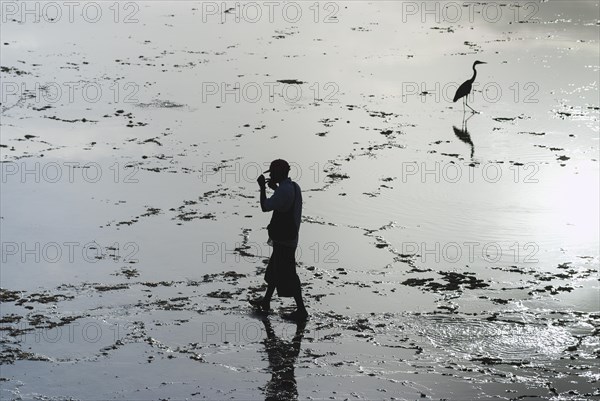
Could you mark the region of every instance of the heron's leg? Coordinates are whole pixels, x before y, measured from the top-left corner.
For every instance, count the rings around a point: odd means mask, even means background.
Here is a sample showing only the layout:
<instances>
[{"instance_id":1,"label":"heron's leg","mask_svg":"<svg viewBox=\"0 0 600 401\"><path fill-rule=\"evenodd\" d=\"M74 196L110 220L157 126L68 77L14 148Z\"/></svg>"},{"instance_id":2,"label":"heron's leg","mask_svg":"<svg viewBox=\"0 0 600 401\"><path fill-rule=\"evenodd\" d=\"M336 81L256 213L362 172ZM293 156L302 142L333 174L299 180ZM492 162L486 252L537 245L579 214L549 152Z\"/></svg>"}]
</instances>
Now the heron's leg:
<instances>
[{"instance_id":1,"label":"heron's leg","mask_svg":"<svg viewBox=\"0 0 600 401\"><path fill-rule=\"evenodd\" d=\"M465 128L466 131L467 129L467 124L469 119L472 118L474 114L470 114L472 115L468 116L464 122Z\"/></svg>"},{"instance_id":2,"label":"heron's leg","mask_svg":"<svg viewBox=\"0 0 600 401\"><path fill-rule=\"evenodd\" d=\"M466 99L468 95L466 96L465 97L465 102L466 106L470 108L471 109L473 113L479 113L470 106L468 104Z\"/></svg>"}]
</instances>

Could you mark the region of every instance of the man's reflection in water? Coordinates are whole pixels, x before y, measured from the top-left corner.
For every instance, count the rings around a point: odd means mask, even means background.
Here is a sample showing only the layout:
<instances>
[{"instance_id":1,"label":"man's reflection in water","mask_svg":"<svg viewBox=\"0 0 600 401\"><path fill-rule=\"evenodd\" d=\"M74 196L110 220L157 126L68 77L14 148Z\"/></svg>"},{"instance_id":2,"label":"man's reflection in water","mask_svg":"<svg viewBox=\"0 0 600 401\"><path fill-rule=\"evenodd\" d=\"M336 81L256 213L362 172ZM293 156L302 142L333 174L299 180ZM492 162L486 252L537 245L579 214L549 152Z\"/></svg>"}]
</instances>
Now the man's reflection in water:
<instances>
[{"instance_id":1,"label":"man's reflection in water","mask_svg":"<svg viewBox=\"0 0 600 401\"><path fill-rule=\"evenodd\" d=\"M297 386L295 377L294 364L299 354L301 343L304 333L306 322L298 322L296 328L296 332L291 342L287 340L283 340L277 337L268 318L261 319L265 326L267 337L264 341L265 347L268 355L269 365L269 369L272 374L272 379L264 386L265 401L297 400L298 396Z\"/></svg>"}]
</instances>

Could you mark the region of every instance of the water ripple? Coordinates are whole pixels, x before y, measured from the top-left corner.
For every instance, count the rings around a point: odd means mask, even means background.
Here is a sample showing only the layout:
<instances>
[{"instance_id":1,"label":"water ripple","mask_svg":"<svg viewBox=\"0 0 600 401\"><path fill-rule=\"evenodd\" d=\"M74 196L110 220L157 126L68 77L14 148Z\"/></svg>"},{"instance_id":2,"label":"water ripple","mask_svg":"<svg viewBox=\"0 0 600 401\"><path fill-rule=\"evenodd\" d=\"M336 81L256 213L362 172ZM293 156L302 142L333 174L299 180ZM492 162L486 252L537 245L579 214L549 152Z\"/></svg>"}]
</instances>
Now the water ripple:
<instances>
[{"instance_id":1,"label":"water ripple","mask_svg":"<svg viewBox=\"0 0 600 401\"><path fill-rule=\"evenodd\" d=\"M543 362L556 359L569 347L577 344L577 339L570 334L567 329L548 325L475 319L431 316L427 317L423 316L413 322L415 330L437 348L443 349L453 355L477 360L481 358L497 363Z\"/></svg>"}]
</instances>

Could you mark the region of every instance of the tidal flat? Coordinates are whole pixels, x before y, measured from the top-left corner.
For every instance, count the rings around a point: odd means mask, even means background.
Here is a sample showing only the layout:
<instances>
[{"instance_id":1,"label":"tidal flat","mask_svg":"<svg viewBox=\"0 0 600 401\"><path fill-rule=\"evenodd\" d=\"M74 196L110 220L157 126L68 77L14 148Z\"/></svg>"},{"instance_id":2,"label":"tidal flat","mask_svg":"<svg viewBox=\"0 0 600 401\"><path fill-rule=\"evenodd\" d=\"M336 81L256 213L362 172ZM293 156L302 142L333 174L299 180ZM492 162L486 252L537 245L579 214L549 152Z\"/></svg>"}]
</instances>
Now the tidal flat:
<instances>
[{"instance_id":1,"label":"tidal flat","mask_svg":"<svg viewBox=\"0 0 600 401\"><path fill-rule=\"evenodd\" d=\"M71 6L62 3L2 2L0 54L2 90L0 132L0 229L2 248L0 287L0 398L50 400L193 400L375 400L600 399L599 172L599 1L441 2L249 2L137 1ZM260 211L257 177L277 157L291 162L291 178L303 188L303 214L296 259L310 318L304 326L280 317L294 308L292 299L274 297L270 316L256 314L247 301L265 293L264 273L271 252L266 229L270 215ZM468 103L478 114L452 101L458 85L472 76L474 61L482 61Z\"/></svg>"}]
</instances>

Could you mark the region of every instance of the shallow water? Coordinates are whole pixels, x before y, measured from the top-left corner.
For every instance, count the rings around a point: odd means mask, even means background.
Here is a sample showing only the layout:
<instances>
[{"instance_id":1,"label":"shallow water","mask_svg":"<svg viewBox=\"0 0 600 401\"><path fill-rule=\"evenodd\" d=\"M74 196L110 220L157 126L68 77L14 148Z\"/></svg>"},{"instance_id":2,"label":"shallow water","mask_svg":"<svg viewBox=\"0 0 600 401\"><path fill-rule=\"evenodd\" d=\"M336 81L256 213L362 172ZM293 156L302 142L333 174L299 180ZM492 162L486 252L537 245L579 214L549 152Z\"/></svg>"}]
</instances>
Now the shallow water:
<instances>
[{"instance_id":1,"label":"shallow water","mask_svg":"<svg viewBox=\"0 0 600 401\"><path fill-rule=\"evenodd\" d=\"M261 399L278 388L276 359L293 370L298 395L279 393L278 398L319 399L486 399L491 398L598 399L599 311L598 2L464 3L462 19L437 21L416 2L322 2L317 24L309 3L301 3L302 17L292 24L281 16L254 22L233 19L237 2L211 13L213 2L132 2L116 11L103 2L100 21L91 23L77 13L69 23L67 9L56 23L20 18L19 3L3 3L2 43L1 200L2 267L2 399L153 399L158 398ZM271 249L266 245L268 216L259 212L256 176L278 156L292 162L292 177L303 187L304 215L298 252L299 270L310 314L297 357L276 355L290 350L296 328L277 314L290 308L290 300L276 300L270 322L282 343L271 347L263 321L251 313L245 300L263 293L262 273ZM461 104L450 102L457 84L470 77L474 60L481 60L470 105L482 113L463 113ZM457 2L433 3L449 11Z\"/></svg>"}]
</instances>

